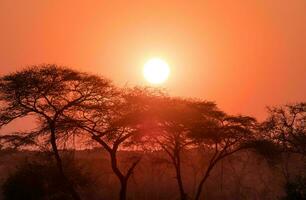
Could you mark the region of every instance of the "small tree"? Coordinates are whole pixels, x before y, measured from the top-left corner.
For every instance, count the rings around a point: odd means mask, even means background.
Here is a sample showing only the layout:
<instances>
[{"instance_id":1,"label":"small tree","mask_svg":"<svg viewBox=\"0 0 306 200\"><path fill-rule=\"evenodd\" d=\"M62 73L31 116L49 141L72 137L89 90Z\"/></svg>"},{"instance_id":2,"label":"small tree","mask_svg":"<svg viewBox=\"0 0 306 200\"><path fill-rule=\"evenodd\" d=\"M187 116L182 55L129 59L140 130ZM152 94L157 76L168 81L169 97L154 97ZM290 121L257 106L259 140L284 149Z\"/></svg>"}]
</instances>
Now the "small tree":
<instances>
[{"instance_id":1,"label":"small tree","mask_svg":"<svg viewBox=\"0 0 306 200\"><path fill-rule=\"evenodd\" d=\"M267 120L263 122L261 126L262 132L264 132L266 136L273 141L278 144L282 147L284 151L302 154L302 155L306 155L306 126L305 128L306 120L306 103L302 103L292 104L287 105L278 107L268 107L269 115Z\"/></svg>"},{"instance_id":2,"label":"small tree","mask_svg":"<svg viewBox=\"0 0 306 200\"><path fill-rule=\"evenodd\" d=\"M292 159L294 154L302 156L301 157L302 160L306 154L306 130L305 126L306 122L306 105L305 101L300 103L290 104L282 106L274 107L268 107L268 118L262 123L260 127L261 135L269 145L271 147L273 147L274 151L270 148L271 150L266 152L269 152L273 152L274 163L276 160L280 167L280 169L285 179L285 188L288 196L284 199L296 199L305 198L304 192L301 188L305 182L304 174L305 172L304 168L298 176L299 178L293 181L292 172L289 167L293 166L292 164ZM255 148L257 152L261 153L260 149L261 147L257 145ZM267 155L265 152L263 157L267 158ZM269 153L268 156L272 154Z\"/></svg>"}]
</instances>

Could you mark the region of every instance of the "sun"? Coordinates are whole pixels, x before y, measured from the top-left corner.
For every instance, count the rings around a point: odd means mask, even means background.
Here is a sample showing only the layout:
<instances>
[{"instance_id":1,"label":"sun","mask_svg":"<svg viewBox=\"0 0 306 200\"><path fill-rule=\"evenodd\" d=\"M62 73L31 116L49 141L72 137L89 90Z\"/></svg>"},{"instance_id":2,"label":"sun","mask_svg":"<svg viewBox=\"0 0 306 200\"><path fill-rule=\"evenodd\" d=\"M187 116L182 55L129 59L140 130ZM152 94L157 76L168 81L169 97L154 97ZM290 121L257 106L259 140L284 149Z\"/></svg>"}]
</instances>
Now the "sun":
<instances>
[{"instance_id":1,"label":"sun","mask_svg":"<svg viewBox=\"0 0 306 200\"><path fill-rule=\"evenodd\" d=\"M144 64L143 73L143 74L146 80L152 84L160 84L164 82L168 79L170 73L170 69L168 65L164 60L157 58L153 58L149 60Z\"/></svg>"}]
</instances>

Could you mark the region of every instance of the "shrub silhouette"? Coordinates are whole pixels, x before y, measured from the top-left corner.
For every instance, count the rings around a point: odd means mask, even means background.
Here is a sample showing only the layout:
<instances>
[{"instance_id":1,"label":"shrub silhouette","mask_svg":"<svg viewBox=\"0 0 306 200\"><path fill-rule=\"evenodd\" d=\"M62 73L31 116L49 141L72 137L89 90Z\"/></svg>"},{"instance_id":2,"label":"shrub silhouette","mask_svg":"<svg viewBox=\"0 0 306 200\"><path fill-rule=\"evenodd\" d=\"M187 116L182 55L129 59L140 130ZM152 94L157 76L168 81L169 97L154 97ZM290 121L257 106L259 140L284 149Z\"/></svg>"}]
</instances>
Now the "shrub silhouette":
<instances>
[{"instance_id":1,"label":"shrub silhouette","mask_svg":"<svg viewBox=\"0 0 306 200\"><path fill-rule=\"evenodd\" d=\"M11 174L5 182L3 186L3 192L5 200L39 200L43 199L54 200L69 200L73 199L69 191L62 180L55 163L51 162L26 161L17 167L15 173ZM76 187L84 187L88 186L91 181L77 166L69 161L70 165L68 162L65 162L65 171L74 179L70 179L70 182Z\"/></svg>"},{"instance_id":2,"label":"shrub silhouette","mask_svg":"<svg viewBox=\"0 0 306 200\"><path fill-rule=\"evenodd\" d=\"M305 200L306 198L306 177L300 176L298 176L295 180L290 182L286 184L286 198L285 196L284 200L294 200L298 199L301 200Z\"/></svg>"}]
</instances>

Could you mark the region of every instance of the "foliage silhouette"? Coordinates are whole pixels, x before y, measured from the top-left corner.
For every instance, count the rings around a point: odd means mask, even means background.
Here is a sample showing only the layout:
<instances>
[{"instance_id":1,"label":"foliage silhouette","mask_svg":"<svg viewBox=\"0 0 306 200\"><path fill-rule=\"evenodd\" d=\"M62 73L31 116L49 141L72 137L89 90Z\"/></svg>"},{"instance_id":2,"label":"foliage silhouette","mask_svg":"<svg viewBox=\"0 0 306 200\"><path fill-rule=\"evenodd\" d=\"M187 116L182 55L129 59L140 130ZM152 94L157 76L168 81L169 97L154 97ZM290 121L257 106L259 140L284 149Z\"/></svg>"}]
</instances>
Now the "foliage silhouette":
<instances>
[{"instance_id":1,"label":"foliage silhouette","mask_svg":"<svg viewBox=\"0 0 306 200\"><path fill-rule=\"evenodd\" d=\"M289 104L284 106L276 107L272 107L268 108L269 113L269 117L266 121L261 124L261 129L271 140L275 142L282 147L283 151L287 151L304 155L306 155L306 130L305 126L306 120L306 103L302 102L301 103Z\"/></svg>"}]
</instances>

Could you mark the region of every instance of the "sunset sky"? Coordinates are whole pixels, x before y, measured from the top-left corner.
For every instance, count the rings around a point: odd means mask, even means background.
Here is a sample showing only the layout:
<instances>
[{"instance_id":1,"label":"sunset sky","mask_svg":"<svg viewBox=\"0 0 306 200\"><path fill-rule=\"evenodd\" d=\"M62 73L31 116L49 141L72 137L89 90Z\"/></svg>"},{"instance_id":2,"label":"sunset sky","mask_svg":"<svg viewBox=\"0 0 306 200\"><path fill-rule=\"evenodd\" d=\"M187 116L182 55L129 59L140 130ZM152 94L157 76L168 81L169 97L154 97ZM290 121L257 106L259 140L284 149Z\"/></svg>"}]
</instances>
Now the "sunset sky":
<instances>
[{"instance_id":1,"label":"sunset sky","mask_svg":"<svg viewBox=\"0 0 306 200\"><path fill-rule=\"evenodd\" d=\"M112 80L119 86L148 85L142 74L143 64L152 57L159 57L166 61L172 70L169 79L161 86L167 89L171 95L200 98L215 101L221 109L233 114L241 113L255 116L261 119L265 116L265 106L306 100L306 0L241 0L203 1L138 0L128 0L124 1L106 0L88 1L78 0L0 0L0 75L12 72L28 65L46 63L54 63L73 67L80 70L100 74Z\"/></svg>"}]
</instances>

